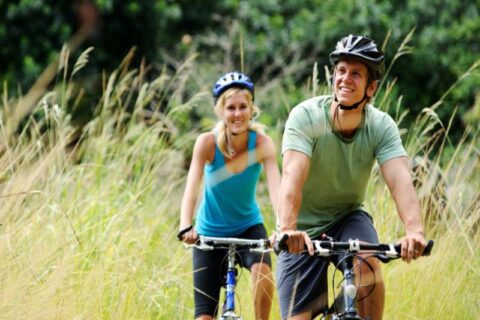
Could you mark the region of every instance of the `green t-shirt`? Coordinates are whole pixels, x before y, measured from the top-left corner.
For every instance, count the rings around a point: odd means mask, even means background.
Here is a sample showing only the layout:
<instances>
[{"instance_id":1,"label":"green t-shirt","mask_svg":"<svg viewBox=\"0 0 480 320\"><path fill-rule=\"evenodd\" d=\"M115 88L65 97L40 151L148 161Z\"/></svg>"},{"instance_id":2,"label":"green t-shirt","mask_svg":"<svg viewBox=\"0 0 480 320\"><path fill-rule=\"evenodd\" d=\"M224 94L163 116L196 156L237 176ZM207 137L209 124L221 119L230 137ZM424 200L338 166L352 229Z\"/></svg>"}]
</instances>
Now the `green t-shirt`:
<instances>
[{"instance_id":1,"label":"green t-shirt","mask_svg":"<svg viewBox=\"0 0 480 320\"><path fill-rule=\"evenodd\" d=\"M390 116L371 105L365 106L363 121L353 138L347 139L332 130L330 112L331 96L320 96L305 101L293 108L287 121L284 133L282 147L282 154L289 150L299 151L310 157L310 170L303 189L301 206L298 217L297 229L307 231L310 236L317 236L324 232L337 221L349 213L362 208L369 179L375 159L381 164L390 159L398 157L406 156L396 124Z\"/></svg>"}]
</instances>

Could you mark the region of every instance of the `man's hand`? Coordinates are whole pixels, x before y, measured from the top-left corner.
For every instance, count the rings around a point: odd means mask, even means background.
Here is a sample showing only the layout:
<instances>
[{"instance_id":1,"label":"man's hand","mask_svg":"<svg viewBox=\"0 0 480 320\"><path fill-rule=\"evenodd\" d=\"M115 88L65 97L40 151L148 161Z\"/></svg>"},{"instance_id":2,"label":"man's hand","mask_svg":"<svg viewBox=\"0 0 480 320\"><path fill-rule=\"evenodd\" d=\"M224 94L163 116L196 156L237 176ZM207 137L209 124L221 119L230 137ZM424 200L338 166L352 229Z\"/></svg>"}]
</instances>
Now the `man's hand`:
<instances>
[{"instance_id":1,"label":"man's hand","mask_svg":"<svg viewBox=\"0 0 480 320\"><path fill-rule=\"evenodd\" d=\"M415 259L416 259L422 255L423 251L426 246L426 242L424 238L423 232L407 232L405 236L400 240L401 248L401 252L402 260L408 263Z\"/></svg>"},{"instance_id":2,"label":"man's hand","mask_svg":"<svg viewBox=\"0 0 480 320\"><path fill-rule=\"evenodd\" d=\"M304 251L306 245L309 255L313 256L314 250L313 244L310 238L306 232L299 231L295 230L284 230L278 235L277 240L281 239L284 234L288 235L288 240L287 238L286 244L288 248L289 253L299 254Z\"/></svg>"}]
</instances>

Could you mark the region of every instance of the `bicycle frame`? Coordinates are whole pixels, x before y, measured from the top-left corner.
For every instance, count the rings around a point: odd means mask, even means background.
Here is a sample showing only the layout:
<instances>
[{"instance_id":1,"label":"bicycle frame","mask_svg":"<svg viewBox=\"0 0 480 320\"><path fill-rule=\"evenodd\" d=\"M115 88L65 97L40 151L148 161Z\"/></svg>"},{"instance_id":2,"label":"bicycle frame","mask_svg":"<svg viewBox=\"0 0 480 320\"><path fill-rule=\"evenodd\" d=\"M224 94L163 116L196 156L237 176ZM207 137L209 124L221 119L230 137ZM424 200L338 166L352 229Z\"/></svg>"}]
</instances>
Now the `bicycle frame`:
<instances>
[{"instance_id":1,"label":"bicycle frame","mask_svg":"<svg viewBox=\"0 0 480 320\"><path fill-rule=\"evenodd\" d=\"M238 246L244 246L248 247L250 251L263 253L273 251L269 247L269 241L266 239L249 239L231 238L213 237L199 236L199 240L197 244L193 245L197 248L203 250L213 250L219 248L228 248L227 256L228 262L228 266L226 275L225 298L224 308L219 318L221 320L242 320L241 316L237 315L235 309L235 298L236 276L236 271L235 266L236 260L235 255Z\"/></svg>"},{"instance_id":2,"label":"bicycle frame","mask_svg":"<svg viewBox=\"0 0 480 320\"><path fill-rule=\"evenodd\" d=\"M355 282L355 275L353 261L353 256L346 256L341 263L340 269L343 274L344 283L340 292L337 296L332 304L323 315L322 320L330 319L333 320L363 320L358 314L357 305L357 293L358 291ZM327 318L328 314L332 317Z\"/></svg>"},{"instance_id":3,"label":"bicycle frame","mask_svg":"<svg viewBox=\"0 0 480 320\"><path fill-rule=\"evenodd\" d=\"M226 290L225 309L220 319L225 320L233 320L240 319L242 318L235 313L235 293L236 281L235 258L236 244L230 244L228 250L228 264L226 284Z\"/></svg>"},{"instance_id":4,"label":"bicycle frame","mask_svg":"<svg viewBox=\"0 0 480 320\"><path fill-rule=\"evenodd\" d=\"M341 268L343 275L344 279L344 283L339 297L340 307L339 309L343 309L343 319L353 320L362 319L358 316L358 312L356 306L357 288L355 284L355 274L353 268L353 257L346 257L342 264ZM333 304L336 306L336 302L334 300Z\"/></svg>"}]
</instances>

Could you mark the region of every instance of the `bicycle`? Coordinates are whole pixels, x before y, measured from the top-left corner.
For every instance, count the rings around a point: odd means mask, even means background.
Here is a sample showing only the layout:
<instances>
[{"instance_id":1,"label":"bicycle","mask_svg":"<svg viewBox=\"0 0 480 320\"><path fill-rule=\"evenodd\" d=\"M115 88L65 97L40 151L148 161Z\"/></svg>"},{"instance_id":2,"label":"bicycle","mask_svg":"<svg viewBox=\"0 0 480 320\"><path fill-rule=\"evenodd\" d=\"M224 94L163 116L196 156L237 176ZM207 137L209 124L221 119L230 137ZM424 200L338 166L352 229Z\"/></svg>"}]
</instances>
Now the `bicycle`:
<instances>
[{"instance_id":1,"label":"bicycle","mask_svg":"<svg viewBox=\"0 0 480 320\"><path fill-rule=\"evenodd\" d=\"M374 244L362 243L358 240L350 240L347 242L338 242L328 237L324 240L312 240L314 247L314 256L325 257L332 257L336 255L340 257L335 268L343 273L343 277L337 295L334 291L334 297L333 302L323 310L323 314L320 320L368 320L369 318L364 319L359 316L357 308L357 302L366 298L368 294L360 299L358 296L358 285L355 284L354 259L358 259L360 263L366 263L373 274L373 269L367 260L358 255L367 253L385 263L400 258L400 254L401 248L400 244ZM281 239L274 244L274 250L277 255L281 251L288 251L286 244L289 236L285 234ZM429 240L421 256L429 256L434 244L434 240ZM335 272L332 277L332 287L335 288ZM308 254L306 250L301 254ZM373 286L376 280L372 280Z\"/></svg>"},{"instance_id":2,"label":"bicycle","mask_svg":"<svg viewBox=\"0 0 480 320\"><path fill-rule=\"evenodd\" d=\"M195 247L202 250L227 249L227 265L225 291L225 299L222 312L218 319L223 320L240 320L243 318L235 312L235 288L237 283L236 262L236 252L238 252L238 246L250 250L251 252L264 253L272 251L269 240L267 239L250 239L215 237L199 236L198 241L192 245L187 245L187 247Z\"/></svg>"}]
</instances>

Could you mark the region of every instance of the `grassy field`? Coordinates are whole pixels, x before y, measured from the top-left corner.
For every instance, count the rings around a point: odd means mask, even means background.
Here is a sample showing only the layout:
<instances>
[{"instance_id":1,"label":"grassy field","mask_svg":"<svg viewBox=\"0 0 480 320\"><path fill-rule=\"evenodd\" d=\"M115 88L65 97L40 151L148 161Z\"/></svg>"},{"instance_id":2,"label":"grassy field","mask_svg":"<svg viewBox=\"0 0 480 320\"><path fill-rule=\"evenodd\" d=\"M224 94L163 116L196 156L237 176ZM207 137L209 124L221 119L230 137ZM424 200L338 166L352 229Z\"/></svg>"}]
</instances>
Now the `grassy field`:
<instances>
[{"instance_id":1,"label":"grassy field","mask_svg":"<svg viewBox=\"0 0 480 320\"><path fill-rule=\"evenodd\" d=\"M88 123L80 134L72 126L64 106L74 103L79 94L73 81L66 81L45 96L35 109L35 115L26 120L23 131L11 136L6 128L9 119L2 118L0 136L0 319L191 319L193 312L191 253L175 240L178 224L179 208L185 177L188 152L199 129L213 120L202 120L202 125L191 129L185 124L187 111L195 104L207 103L205 92L182 99L183 85L193 76L188 72L171 76L163 74L150 82L145 81L141 70L119 71L107 77L103 96L99 97L96 117ZM480 235L480 173L478 132L470 131L468 138L455 145L441 139L437 141L432 166L426 166L419 178L424 182L419 190L424 208L427 237L436 241L432 256L409 264L396 261L384 267L387 294L385 319L478 319L480 295ZM383 242L394 241L402 235L402 226L386 188L376 172L369 188L366 206L372 214ZM427 109L414 126L403 130L409 152L426 158L431 151L425 146L438 136L436 129L448 133L448 125L439 128L433 109ZM248 272L243 271L238 288L239 307L245 319L253 319ZM275 223L265 190L261 186L259 201L264 209L267 227L272 231ZM439 181L428 182L439 173L446 183L443 201L432 196ZM162 113L154 108L146 115L145 106L152 105L160 99L168 104ZM282 125L276 125L270 133L279 141ZM275 297L271 319L279 319L278 304ZM14 101L3 96L3 109L14 106ZM396 104L384 93L383 108ZM81 143L71 144L74 139Z\"/></svg>"}]
</instances>

